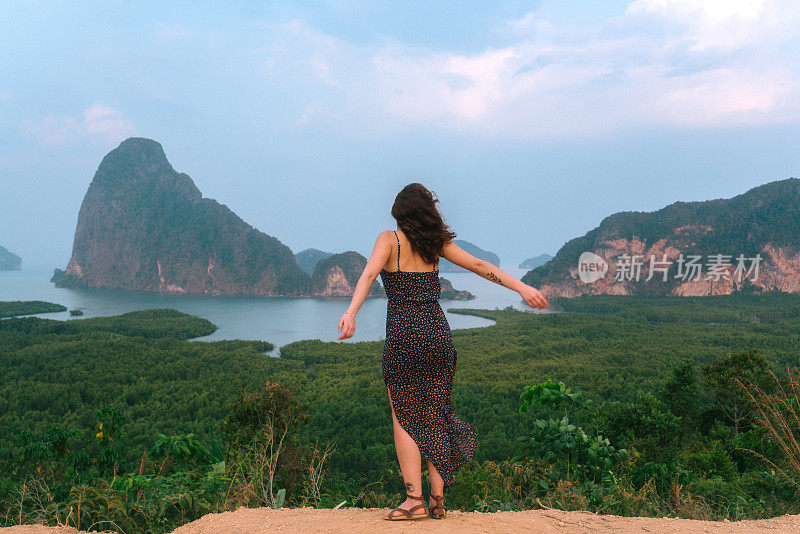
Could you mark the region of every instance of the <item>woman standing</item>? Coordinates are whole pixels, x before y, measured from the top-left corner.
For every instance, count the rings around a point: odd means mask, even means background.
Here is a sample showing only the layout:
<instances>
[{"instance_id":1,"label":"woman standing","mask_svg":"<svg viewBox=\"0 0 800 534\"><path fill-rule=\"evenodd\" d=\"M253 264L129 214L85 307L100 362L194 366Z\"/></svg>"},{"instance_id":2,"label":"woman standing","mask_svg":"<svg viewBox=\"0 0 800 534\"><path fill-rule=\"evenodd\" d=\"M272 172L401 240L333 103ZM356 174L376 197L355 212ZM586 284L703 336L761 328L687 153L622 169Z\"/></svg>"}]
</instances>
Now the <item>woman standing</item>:
<instances>
[{"instance_id":1,"label":"woman standing","mask_svg":"<svg viewBox=\"0 0 800 534\"><path fill-rule=\"evenodd\" d=\"M517 292L532 307L543 308L549 305L538 290L525 284L491 264L466 253L453 242L455 235L444 222L436 206L438 201L430 191L418 182L406 186L396 197L391 213L397 224L397 230L382 232L376 240L372 254L357 284L349 307L339 321L340 340L352 337L355 330L355 317L375 279L380 274L388 298L386 334L382 363L382 372L391 407L395 446L408 497L400 506L386 513L385 520L404 520L445 517L443 489L453 483L453 471L473 456L476 445L476 431L454 413L450 399L457 354L452 341L450 327L438 302L441 291L437 261L442 257L480 276ZM422 497L420 452L426 457L431 485L429 513Z\"/></svg>"}]
</instances>

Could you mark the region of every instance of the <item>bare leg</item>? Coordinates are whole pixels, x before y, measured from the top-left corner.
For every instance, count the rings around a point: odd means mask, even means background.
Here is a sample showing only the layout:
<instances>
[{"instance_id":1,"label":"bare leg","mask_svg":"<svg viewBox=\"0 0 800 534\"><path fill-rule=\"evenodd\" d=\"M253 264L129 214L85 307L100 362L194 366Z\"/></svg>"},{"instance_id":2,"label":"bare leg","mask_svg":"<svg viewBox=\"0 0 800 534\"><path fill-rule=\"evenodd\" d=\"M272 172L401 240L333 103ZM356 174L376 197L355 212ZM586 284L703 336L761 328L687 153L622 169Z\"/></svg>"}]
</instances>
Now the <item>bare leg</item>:
<instances>
[{"instance_id":1,"label":"bare leg","mask_svg":"<svg viewBox=\"0 0 800 534\"><path fill-rule=\"evenodd\" d=\"M422 494L421 471L421 457L419 449L417 445L411 437L399 423L392 405L392 419L395 445L399 464L405 484L406 491L414 496ZM418 501L406 499L399 507L407 510L421 503ZM389 393L390 406L391 404L391 394ZM420 513L418 510L413 513Z\"/></svg>"},{"instance_id":2,"label":"bare leg","mask_svg":"<svg viewBox=\"0 0 800 534\"><path fill-rule=\"evenodd\" d=\"M444 482L442 478L432 463L429 460L427 463L431 487L431 494L438 496L443 494L444 488Z\"/></svg>"},{"instance_id":3,"label":"bare leg","mask_svg":"<svg viewBox=\"0 0 800 534\"><path fill-rule=\"evenodd\" d=\"M433 517L442 518L443 510L436 509L440 502L433 498L434 496L443 497L444 485L444 481L432 463L428 460L428 471L430 480L431 488L428 506L429 506L429 512Z\"/></svg>"}]
</instances>

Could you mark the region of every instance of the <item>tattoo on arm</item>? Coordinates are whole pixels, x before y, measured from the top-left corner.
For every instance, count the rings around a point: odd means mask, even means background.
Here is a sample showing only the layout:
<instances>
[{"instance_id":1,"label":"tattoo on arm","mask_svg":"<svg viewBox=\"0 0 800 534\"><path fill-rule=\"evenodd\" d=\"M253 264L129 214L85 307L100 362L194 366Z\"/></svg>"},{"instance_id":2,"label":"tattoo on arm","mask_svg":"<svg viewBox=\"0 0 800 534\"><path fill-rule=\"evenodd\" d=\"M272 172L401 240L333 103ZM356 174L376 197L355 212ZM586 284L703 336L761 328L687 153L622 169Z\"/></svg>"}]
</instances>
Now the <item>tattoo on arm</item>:
<instances>
[{"instance_id":1,"label":"tattoo on arm","mask_svg":"<svg viewBox=\"0 0 800 534\"><path fill-rule=\"evenodd\" d=\"M504 285L499 277L492 272L488 272L486 276L488 279L500 285Z\"/></svg>"}]
</instances>

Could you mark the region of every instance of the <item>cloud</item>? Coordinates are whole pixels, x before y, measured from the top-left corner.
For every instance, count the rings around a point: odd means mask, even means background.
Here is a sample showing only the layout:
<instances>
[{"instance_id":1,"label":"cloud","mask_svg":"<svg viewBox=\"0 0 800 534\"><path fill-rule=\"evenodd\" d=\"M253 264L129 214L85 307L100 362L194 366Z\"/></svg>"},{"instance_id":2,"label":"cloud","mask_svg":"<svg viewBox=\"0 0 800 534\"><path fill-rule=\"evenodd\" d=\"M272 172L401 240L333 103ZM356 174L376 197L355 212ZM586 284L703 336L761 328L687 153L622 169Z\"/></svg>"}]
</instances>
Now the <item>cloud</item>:
<instances>
[{"instance_id":1,"label":"cloud","mask_svg":"<svg viewBox=\"0 0 800 534\"><path fill-rule=\"evenodd\" d=\"M82 132L80 123L73 117L57 114L50 114L38 120L27 119L22 121L20 125L20 129L25 136L47 146L61 146L70 145L76 142L81 136Z\"/></svg>"},{"instance_id":2,"label":"cloud","mask_svg":"<svg viewBox=\"0 0 800 534\"><path fill-rule=\"evenodd\" d=\"M591 28L574 28L544 19L536 12L505 23L497 30L504 36L504 47L491 47L477 53L441 52L397 42L357 45L326 34L299 20L271 30L269 43L263 49L262 67L272 83L303 87L293 95L300 101L295 124L346 123L345 129L430 127L481 135L539 139L563 136L606 135L609 131L647 127L726 127L800 121L800 65L794 60L800 53L800 2L776 0L634 0L623 13Z\"/></svg>"},{"instance_id":3,"label":"cloud","mask_svg":"<svg viewBox=\"0 0 800 534\"><path fill-rule=\"evenodd\" d=\"M50 146L64 146L76 144L85 141L99 142L107 146L111 146L136 133L135 125L124 118L122 114L114 108L96 102L84 110L82 120L63 114L50 114L38 120L30 119L23 120L20 125L20 129L25 136L43 145Z\"/></svg>"},{"instance_id":4,"label":"cloud","mask_svg":"<svg viewBox=\"0 0 800 534\"><path fill-rule=\"evenodd\" d=\"M134 134L136 129L133 123L125 119L120 112L108 106L96 102L84 111L83 127L88 134L94 137L100 138L108 144L115 144Z\"/></svg>"},{"instance_id":5,"label":"cloud","mask_svg":"<svg viewBox=\"0 0 800 534\"><path fill-rule=\"evenodd\" d=\"M692 50L697 51L709 48L736 48L752 44L768 33L773 33L787 21L785 17L792 14L793 8L790 3L765 0L637 0L629 4L626 14L632 17L641 16L652 16L652 20L660 20L682 30L684 39L692 40Z\"/></svg>"}]
</instances>

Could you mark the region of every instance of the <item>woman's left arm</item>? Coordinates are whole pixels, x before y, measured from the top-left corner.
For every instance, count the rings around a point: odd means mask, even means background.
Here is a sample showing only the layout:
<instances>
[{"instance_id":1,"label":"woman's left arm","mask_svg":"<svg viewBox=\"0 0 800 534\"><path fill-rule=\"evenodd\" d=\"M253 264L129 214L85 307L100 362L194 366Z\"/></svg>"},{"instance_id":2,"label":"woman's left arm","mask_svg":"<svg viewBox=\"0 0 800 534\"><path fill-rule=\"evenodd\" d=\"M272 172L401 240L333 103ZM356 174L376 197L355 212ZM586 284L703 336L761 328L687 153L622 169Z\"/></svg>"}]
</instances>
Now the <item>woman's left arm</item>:
<instances>
[{"instance_id":1,"label":"woman's left arm","mask_svg":"<svg viewBox=\"0 0 800 534\"><path fill-rule=\"evenodd\" d=\"M391 253L391 244L387 231L380 233L376 241L372 253L356 285L350 305L339 321L338 330L340 333L339 340L350 338L354 335L355 327L355 318L359 310L366 298L372 285L389 258Z\"/></svg>"}]
</instances>

